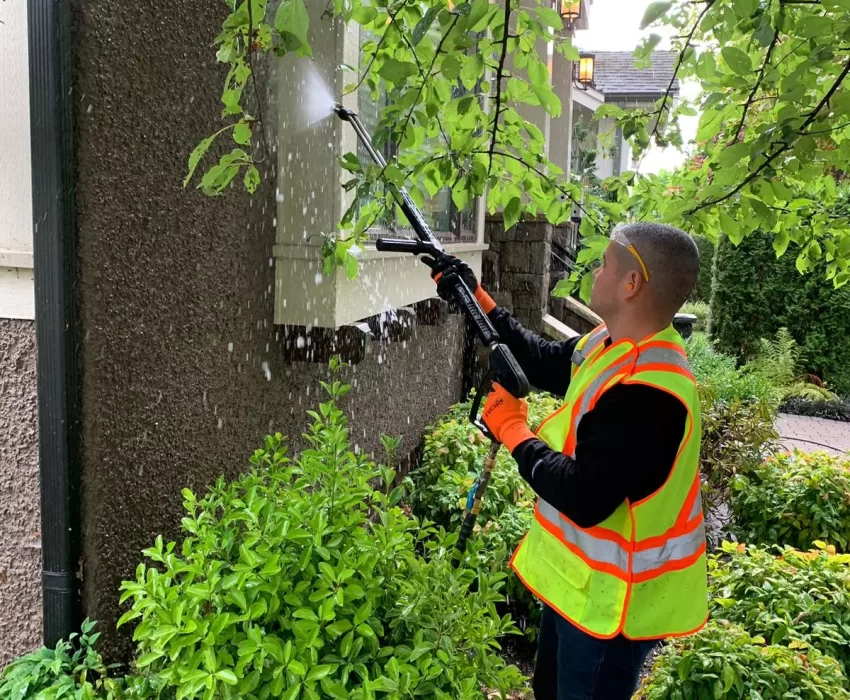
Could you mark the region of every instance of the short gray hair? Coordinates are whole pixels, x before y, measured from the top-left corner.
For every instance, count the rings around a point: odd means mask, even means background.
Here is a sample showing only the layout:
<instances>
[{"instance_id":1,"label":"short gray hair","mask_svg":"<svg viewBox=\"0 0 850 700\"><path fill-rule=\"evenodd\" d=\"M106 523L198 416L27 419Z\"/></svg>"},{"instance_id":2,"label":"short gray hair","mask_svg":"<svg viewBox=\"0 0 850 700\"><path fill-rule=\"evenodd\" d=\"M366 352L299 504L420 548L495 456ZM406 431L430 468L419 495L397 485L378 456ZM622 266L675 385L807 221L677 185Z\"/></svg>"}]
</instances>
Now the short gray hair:
<instances>
[{"instance_id":1,"label":"short gray hair","mask_svg":"<svg viewBox=\"0 0 850 700\"><path fill-rule=\"evenodd\" d=\"M700 269L700 260L699 251L695 242L687 233L675 227L663 224L648 222L629 223L619 228L638 252L646 265L650 280L647 288L654 297L659 313L672 316L679 310L695 287L698 280Z\"/></svg>"}]
</instances>

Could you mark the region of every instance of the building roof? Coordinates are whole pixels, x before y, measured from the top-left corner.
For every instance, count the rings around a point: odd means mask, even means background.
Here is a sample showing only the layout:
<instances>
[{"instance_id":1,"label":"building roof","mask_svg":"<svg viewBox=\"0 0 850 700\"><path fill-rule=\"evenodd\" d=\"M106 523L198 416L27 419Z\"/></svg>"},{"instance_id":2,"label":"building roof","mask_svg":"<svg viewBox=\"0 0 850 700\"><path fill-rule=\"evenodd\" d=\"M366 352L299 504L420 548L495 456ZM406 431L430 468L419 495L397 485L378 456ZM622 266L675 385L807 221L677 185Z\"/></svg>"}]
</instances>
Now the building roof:
<instances>
[{"instance_id":1,"label":"building roof","mask_svg":"<svg viewBox=\"0 0 850 700\"><path fill-rule=\"evenodd\" d=\"M673 76L678 55L674 52L658 51L652 53L650 66L646 68L636 68L633 52L602 52L595 52L594 86L606 95L656 95L660 97L665 93ZM675 79L671 92L674 96L679 94L679 80Z\"/></svg>"}]
</instances>

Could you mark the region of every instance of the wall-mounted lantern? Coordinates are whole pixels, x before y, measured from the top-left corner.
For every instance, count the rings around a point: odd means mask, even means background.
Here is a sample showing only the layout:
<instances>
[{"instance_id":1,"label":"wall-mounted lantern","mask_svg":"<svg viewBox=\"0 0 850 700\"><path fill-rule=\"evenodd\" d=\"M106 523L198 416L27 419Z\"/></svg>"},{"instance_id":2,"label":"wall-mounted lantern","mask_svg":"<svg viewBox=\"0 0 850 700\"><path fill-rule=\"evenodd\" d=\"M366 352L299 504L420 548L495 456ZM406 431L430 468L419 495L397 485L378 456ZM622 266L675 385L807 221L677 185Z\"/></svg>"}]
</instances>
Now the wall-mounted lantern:
<instances>
[{"instance_id":1,"label":"wall-mounted lantern","mask_svg":"<svg viewBox=\"0 0 850 700\"><path fill-rule=\"evenodd\" d=\"M572 32L582 15L582 4L581 0L577 2L570 0L555 0L555 8L563 19L567 30Z\"/></svg>"},{"instance_id":2,"label":"wall-mounted lantern","mask_svg":"<svg viewBox=\"0 0 850 700\"><path fill-rule=\"evenodd\" d=\"M581 54L579 60L573 64L573 77L577 86L584 90L593 86L594 82L595 58L595 54Z\"/></svg>"}]
</instances>

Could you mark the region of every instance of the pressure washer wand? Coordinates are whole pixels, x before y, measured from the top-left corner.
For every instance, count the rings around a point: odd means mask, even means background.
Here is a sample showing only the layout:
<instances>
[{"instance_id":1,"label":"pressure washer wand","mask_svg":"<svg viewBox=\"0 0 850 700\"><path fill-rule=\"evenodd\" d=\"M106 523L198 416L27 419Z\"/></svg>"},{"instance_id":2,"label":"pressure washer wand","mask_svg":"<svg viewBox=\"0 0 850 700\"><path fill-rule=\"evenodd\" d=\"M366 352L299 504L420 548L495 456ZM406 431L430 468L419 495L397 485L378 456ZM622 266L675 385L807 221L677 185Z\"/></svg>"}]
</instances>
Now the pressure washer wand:
<instances>
[{"instance_id":1,"label":"pressure washer wand","mask_svg":"<svg viewBox=\"0 0 850 700\"><path fill-rule=\"evenodd\" d=\"M500 444L479 415L479 408L493 381L497 381L516 398L524 398L530 392L530 385L523 371L508 348L501 343L497 332L472 292L458 274L444 278L451 286L452 297L472 324L480 340L489 350L490 369L475 393L470 413L470 421L491 440L491 445L485 457L481 473L469 493L457 544L458 551L465 552L466 544L474 529L495 464ZM379 250L429 255L435 260L445 257L446 253L405 188L387 183L419 240L378 238L375 246ZM334 111L342 120L351 124L364 147L374 162L384 169L388 163L374 147L356 112L337 104Z\"/></svg>"}]
</instances>

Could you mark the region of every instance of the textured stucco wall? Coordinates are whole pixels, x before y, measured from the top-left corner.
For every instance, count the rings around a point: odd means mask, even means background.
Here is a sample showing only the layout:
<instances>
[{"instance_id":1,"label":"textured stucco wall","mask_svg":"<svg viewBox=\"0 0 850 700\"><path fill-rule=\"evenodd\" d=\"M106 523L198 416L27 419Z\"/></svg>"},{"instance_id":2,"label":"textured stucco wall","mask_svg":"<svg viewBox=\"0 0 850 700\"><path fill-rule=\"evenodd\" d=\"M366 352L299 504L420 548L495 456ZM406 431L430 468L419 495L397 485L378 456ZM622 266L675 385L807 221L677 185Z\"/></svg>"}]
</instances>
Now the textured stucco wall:
<instances>
[{"instance_id":1,"label":"textured stucco wall","mask_svg":"<svg viewBox=\"0 0 850 700\"><path fill-rule=\"evenodd\" d=\"M41 570L37 411L36 356L35 331L33 321L0 319L0 669L13 658L41 645L41 603L40 574Z\"/></svg>"},{"instance_id":2,"label":"textured stucco wall","mask_svg":"<svg viewBox=\"0 0 850 700\"><path fill-rule=\"evenodd\" d=\"M317 379L327 373L324 366L283 362L279 332L272 321L274 183L250 198L236 189L213 200L181 185L189 150L218 126L223 69L215 65L212 44L225 4L198 0L116 2L76 0L78 209L84 524L83 598L86 614L100 620L109 656L127 657L129 631L114 633L119 583L133 573L142 549L161 531L167 538L178 535L182 486L201 489L222 472L232 476L247 466L247 458L270 429L297 437L306 425L304 413L316 400ZM405 435L405 447L413 449L425 424L459 397L461 370L461 319L452 315L444 326L416 328L413 339L379 349L349 373L357 383L350 402L354 436L366 450L376 448L380 432Z\"/></svg>"}]
</instances>

